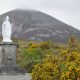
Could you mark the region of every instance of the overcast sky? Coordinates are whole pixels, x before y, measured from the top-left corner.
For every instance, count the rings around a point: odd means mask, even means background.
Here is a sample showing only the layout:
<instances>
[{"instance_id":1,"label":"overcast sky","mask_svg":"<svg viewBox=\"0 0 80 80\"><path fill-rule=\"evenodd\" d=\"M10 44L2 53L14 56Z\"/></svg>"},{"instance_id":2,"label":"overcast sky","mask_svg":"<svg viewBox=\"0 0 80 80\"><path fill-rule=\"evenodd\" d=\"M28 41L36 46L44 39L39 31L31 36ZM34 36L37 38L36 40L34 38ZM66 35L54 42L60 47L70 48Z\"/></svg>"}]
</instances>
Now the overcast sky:
<instances>
[{"instance_id":1,"label":"overcast sky","mask_svg":"<svg viewBox=\"0 0 80 80\"><path fill-rule=\"evenodd\" d=\"M0 14L2 14L11 10L19 8L30 9L28 8L33 9L39 10L52 16L70 25L71 25L76 28L80 30L80 0L0 0Z\"/></svg>"}]
</instances>

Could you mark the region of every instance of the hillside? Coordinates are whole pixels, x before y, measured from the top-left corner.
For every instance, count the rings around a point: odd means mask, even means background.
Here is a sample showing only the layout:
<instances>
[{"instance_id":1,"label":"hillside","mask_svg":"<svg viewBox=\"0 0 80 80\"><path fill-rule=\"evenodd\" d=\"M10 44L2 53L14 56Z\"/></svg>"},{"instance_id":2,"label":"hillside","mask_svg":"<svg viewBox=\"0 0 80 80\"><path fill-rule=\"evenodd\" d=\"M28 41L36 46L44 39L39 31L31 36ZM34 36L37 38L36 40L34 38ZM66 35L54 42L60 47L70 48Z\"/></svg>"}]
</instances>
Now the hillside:
<instances>
[{"instance_id":1,"label":"hillside","mask_svg":"<svg viewBox=\"0 0 80 80\"><path fill-rule=\"evenodd\" d=\"M12 25L13 29L13 34L12 34L14 38L25 40L37 40L39 41L52 40L56 42L66 42L69 37L74 34L79 38L80 36L80 31L74 28L73 27L66 24L60 21L55 18L43 13L39 11L31 10L12 10L14 11L10 11L4 14L0 15L0 36L1 34L1 27L4 20L6 16L9 16L10 17L10 21Z\"/></svg>"}]
</instances>

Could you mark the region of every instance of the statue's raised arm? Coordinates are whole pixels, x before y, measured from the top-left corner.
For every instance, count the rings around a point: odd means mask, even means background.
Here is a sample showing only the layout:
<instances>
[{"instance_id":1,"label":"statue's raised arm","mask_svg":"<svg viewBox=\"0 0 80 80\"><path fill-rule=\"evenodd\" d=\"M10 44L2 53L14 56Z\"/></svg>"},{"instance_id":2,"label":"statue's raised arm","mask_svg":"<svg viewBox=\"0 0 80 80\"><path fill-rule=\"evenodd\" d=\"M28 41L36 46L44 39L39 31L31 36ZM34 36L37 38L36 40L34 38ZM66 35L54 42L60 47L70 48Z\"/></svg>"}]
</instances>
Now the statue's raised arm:
<instances>
[{"instance_id":1,"label":"statue's raised arm","mask_svg":"<svg viewBox=\"0 0 80 80\"><path fill-rule=\"evenodd\" d=\"M4 21L2 25L2 32L3 42L12 42L11 38L12 30L12 26L9 20L9 16L7 16Z\"/></svg>"}]
</instances>

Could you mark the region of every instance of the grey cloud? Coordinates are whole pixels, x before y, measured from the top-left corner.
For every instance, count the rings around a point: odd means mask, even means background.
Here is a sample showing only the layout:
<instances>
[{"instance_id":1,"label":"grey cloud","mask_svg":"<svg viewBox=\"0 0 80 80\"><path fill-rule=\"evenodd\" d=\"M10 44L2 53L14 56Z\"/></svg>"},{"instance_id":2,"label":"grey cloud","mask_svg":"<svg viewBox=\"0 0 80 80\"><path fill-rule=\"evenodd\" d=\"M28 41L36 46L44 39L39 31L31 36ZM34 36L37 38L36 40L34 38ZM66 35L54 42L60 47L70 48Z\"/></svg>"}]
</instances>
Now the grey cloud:
<instances>
[{"instance_id":1,"label":"grey cloud","mask_svg":"<svg viewBox=\"0 0 80 80\"><path fill-rule=\"evenodd\" d=\"M4 13L10 10L17 8L26 8L24 9L30 8L42 11L43 12L53 16L53 17L57 17L55 18L62 20L64 22L76 27L76 28L80 29L80 21L79 23L80 19L80 0L0 0L0 14Z\"/></svg>"},{"instance_id":2,"label":"grey cloud","mask_svg":"<svg viewBox=\"0 0 80 80\"><path fill-rule=\"evenodd\" d=\"M73 12L80 12L80 0L43 0L42 2L42 6L45 8L52 9L56 9L63 10L63 11L72 13Z\"/></svg>"}]
</instances>

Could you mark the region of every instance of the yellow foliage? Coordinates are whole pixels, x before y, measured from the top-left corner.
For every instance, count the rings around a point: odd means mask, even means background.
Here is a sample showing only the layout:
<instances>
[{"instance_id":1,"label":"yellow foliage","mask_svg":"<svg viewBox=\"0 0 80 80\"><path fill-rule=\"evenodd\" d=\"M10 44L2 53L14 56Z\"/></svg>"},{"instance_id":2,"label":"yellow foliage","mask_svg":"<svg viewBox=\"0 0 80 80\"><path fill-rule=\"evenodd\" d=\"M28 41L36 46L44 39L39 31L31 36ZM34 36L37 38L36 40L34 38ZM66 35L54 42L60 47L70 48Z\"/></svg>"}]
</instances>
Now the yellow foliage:
<instances>
[{"instance_id":1,"label":"yellow foliage","mask_svg":"<svg viewBox=\"0 0 80 80\"><path fill-rule=\"evenodd\" d=\"M60 51L60 56L57 57L60 59L55 59L55 58L49 55L45 55L47 56L43 59L43 63L35 65L33 70L32 73L32 77L33 75L32 79L35 80L80 80L80 52L79 47L80 47L77 39L73 36L74 37L71 37L69 41L68 46L64 51L63 49L61 53ZM46 46L46 43L44 43L45 45L43 46Z\"/></svg>"},{"instance_id":2,"label":"yellow foliage","mask_svg":"<svg viewBox=\"0 0 80 80\"><path fill-rule=\"evenodd\" d=\"M47 56L46 58L45 58L43 63L35 65L33 70L32 73L33 78L32 76L33 80L48 80L46 79L50 80L54 80L59 78L59 68L57 64L55 63L56 61L54 58L48 55Z\"/></svg>"},{"instance_id":3,"label":"yellow foliage","mask_svg":"<svg viewBox=\"0 0 80 80\"><path fill-rule=\"evenodd\" d=\"M34 43L29 47L32 48L38 48L39 46L39 44L38 43Z\"/></svg>"}]
</instances>

